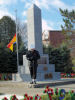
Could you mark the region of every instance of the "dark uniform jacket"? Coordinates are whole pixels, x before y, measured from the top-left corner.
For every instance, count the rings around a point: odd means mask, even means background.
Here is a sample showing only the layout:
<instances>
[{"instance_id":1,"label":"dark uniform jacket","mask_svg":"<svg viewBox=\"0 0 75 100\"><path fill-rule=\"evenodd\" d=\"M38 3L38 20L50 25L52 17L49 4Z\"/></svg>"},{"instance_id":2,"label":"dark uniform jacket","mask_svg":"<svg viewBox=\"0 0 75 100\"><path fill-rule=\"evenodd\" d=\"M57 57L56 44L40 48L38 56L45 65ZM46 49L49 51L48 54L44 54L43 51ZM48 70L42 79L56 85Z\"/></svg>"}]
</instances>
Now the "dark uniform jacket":
<instances>
[{"instance_id":1,"label":"dark uniform jacket","mask_svg":"<svg viewBox=\"0 0 75 100\"><path fill-rule=\"evenodd\" d=\"M39 58L40 60L40 55L38 51L36 50L32 50L34 51L29 50L26 54L26 56L29 61L29 67L34 67L32 66L37 67L38 66L37 61Z\"/></svg>"}]
</instances>

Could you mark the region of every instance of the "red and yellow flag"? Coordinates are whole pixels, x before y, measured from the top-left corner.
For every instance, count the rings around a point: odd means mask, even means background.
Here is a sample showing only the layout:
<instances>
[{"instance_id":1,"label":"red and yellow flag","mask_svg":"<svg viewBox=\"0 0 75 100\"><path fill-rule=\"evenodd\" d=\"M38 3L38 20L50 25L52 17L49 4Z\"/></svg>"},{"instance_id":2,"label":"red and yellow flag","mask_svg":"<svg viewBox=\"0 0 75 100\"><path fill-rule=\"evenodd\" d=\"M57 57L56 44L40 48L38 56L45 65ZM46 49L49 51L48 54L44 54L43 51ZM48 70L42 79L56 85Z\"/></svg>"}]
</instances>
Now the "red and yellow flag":
<instances>
[{"instance_id":1,"label":"red and yellow flag","mask_svg":"<svg viewBox=\"0 0 75 100\"><path fill-rule=\"evenodd\" d=\"M9 48L13 53L13 44L16 43L16 33L13 38L7 46L7 48Z\"/></svg>"}]
</instances>

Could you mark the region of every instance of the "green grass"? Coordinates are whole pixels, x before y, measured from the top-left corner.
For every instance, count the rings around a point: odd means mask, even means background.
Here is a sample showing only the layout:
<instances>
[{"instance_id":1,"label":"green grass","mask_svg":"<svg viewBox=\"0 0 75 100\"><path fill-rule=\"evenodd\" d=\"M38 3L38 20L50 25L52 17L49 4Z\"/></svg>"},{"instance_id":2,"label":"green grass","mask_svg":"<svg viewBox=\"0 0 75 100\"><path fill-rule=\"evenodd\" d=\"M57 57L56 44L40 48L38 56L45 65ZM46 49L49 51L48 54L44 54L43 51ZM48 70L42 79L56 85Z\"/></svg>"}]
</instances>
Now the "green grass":
<instances>
[{"instance_id":1,"label":"green grass","mask_svg":"<svg viewBox=\"0 0 75 100\"><path fill-rule=\"evenodd\" d=\"M75 96L73 97L72 97L67 93L66 92L65 98L62 100L75 100ZM42 99L40 100L49 100L48 95L46 94L42 95L41 96ZM59 96L57 95L53 95L52 98L52 100L59 100ZM22 99L20 100L25 100L23 99Z\"/></svg>"},{"instance_id":2,"label":"green grass","mask_svg":"<svg viewBox=\"0 0 75 100\"><path fill-rule=\"evenodd\" d=\"M75 96L71 97L71 95L67 93L66 92L65 98L62 100L75 100ZM41 94L41 100L51 100L49 99L47 94L43 94L42 96ZM52 98L52 100L59 100L59 96L57 95L53 95ZM23 99L22 99L20 100L25 100ZM19 99L19 98L18 97L18 99Z\"/></svg>"}]
</instances>

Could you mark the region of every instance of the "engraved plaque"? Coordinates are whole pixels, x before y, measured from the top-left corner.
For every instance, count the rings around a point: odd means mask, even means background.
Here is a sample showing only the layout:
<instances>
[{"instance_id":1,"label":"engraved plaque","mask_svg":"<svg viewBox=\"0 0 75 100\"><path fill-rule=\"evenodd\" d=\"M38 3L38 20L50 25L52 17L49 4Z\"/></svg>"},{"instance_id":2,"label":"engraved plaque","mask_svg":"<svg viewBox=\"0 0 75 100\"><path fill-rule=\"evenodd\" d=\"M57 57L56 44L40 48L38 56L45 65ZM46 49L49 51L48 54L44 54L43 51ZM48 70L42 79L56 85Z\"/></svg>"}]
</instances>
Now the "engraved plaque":
<instances>
[{"instance_id":1,"label":"engraved plaque","mask_svg":"<svg viewBox=\"0 0 75 100\"><path fill-rule=\"evenodd\" d=\"M50 72L49 74L45 74L44 77L45 79L49 79L53 78L52 74Z\"/></svg>"},{"instance_id":2,"label":"engraved plaque","mask_svg":"<svg viewBox=\"0 0 75 100\"><path fill-rule=\"evenodd\" d=\"M48 74L45 74L44 77L46 79L48 79Z\"/></svg>"},{"instance_id":3,"label":"engraved plaque","mask_svg":"<svg viewBox=\"0 0 75 100\"><path fill-rule=\"evenodd\" d=\"M49 78L53 78L52 74L50 72L48 75Z\"/></svg>"},{"instance_id":4,"label":"engraved plaque","mask_svg":"<svg viewBox=\"0 0 75 100\"><path fill-rule=\"evenodd\" d=\"M46 67L44 67L43 70L46 71L49 69Z\"/></svg>"}]
</instances>

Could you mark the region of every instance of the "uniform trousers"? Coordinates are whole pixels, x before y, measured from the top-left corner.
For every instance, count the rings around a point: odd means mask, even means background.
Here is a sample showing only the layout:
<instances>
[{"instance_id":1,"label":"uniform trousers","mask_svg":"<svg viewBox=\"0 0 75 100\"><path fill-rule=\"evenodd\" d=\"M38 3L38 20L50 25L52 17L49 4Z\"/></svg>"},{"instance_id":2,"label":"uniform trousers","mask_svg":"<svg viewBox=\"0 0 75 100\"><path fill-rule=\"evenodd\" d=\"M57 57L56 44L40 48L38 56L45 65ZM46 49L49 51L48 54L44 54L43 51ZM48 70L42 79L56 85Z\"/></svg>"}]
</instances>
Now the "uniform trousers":
<instances>
[{"instance_id":1,"label":"uniform trousers","mask_svg":"<svg viewBox=\"0 0 75 100\"><path fill-rule=\"evenodd\" d=\"M31 77L32 79L36 79L37 73L37 66L34 66L29 68L30 70Z\"/></svg>"}]
</instances>

